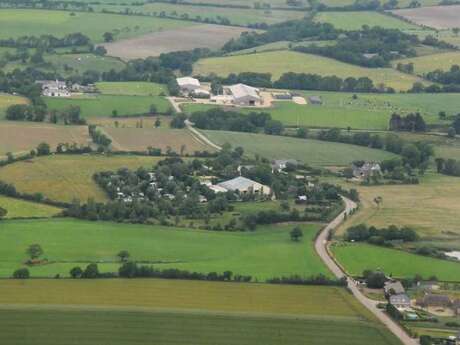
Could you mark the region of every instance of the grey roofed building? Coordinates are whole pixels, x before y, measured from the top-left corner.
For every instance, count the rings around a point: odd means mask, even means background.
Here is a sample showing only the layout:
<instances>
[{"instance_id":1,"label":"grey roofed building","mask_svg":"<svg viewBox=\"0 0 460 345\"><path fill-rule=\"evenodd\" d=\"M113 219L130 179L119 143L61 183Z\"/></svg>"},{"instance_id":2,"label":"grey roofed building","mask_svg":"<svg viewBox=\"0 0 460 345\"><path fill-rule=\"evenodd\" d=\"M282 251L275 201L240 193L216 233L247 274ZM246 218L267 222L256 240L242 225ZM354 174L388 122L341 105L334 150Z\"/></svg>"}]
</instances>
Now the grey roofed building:
<instances>
[{"instance_id":1,"label":"grey roofed building","mask_svg":"<svg viewBox=\"0 0 460 345\"><path fill-rule=\"evenodd\" d=\"M177 78L176 81L181 91L186 92L190 92L201 88L201 85L198 79L190 77L180 77L182 78Z\"/></svg>"},{"instance_id":2,"label":"grey roofed building","mask_svg":"<svg viewBox=\"0 0 460 345\"><path fill-rule=\"evenodd\" d=\"M410 298L405 294L397 294L399 295L394 295L390 296L389 301L389 303L397 308L401 308L410 307Z\"/></svg>"},{"instance_id":3,"label":"grey roofed building","mask_svg":"<svg viewBox=\"0 0 460 345\"><path fill-rule=\"evenodd\" d=\"M295 166L299 165L298 164L298 161L294 159L278 159L280 160L276 160L272 161L272 170L275 171L280 171L286 168L288 164Z\"/></svg>"},{"instance_id":4,"label":"grey roofed building","mask_svg":"<svg viewBox=\"0 0 460 345\"><path fill-rule=\"evenodd\" d=\"M237 191L244 194L249 193L254 193L267 195L271 194L271 188L257 182L241 176L220 183L216 185L230 191Z\"/></svg>"},{"instance_id":5,"label":"grey roofed building","mask_svg":"<svg viewBox=\"0 0 460 345\"><path fill-rule=\"evenodd\" d=\"M323 103L322 100L321 96L309 96L308 99L310 104L317 105L321 105Z\"/></svg>"},{"instance_id":6,"label":"grey roofed building","mask_svg":"<svg viewBox=\"0 0 460 345\"><path fill-rule=\"evenodd\" d=\"M228 87L228 91L230 92L233 97L234 103L240 105L255 105L255 103L260 102L261 98L259 94L259 90L256 88L240 83L241 84L236 84Z\"/></svg>"},{"instance_id":7,"label":"grey roofed building","mask_svg":"<svg viewBox=\"0 0 460 345\"><path fill-rule=\"evenodd\" d=\"M433 294L427 294L421 299L417 301L417 305L418 304L424 307L447 307L451 306L452 302L448 296L447 295Z\"/></svg>"},{"instance_id":8,"label":"grey roofed building","mask_svg":"<svg viewBox=\"0 0 460 345\"><path fill-rule=\"evenodd\" d=\"M401 283L402 282L396 281L394 282L386 282L384 286L384 291L386 296L393 295L404 294L405 292L405 290Z\"/></svg>"}]
</instances>

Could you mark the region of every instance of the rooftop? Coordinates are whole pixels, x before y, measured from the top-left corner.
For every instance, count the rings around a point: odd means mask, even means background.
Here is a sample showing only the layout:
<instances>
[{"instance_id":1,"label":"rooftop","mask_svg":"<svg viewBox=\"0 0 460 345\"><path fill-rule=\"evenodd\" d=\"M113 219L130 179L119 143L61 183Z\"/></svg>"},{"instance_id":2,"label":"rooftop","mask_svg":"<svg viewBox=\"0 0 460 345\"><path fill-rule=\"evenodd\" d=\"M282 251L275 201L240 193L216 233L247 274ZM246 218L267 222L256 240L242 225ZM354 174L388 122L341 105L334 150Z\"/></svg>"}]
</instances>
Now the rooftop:
<instances>
[{"instance_id":1,"label":"rooftop","mask_svg":"<svg viewBox=\"0 0 460 345\"><path fill-rule=\"evenodd\" d=\"M250 96L259 99L260 97L258 93L259 91L258 89L244 84L239 83L241 84L236 84L229 87L229 89L232 94L235 98L241 98L246 96Z\"/></svg>"},{"instance_id":2,"label":"rooftop","mask_svg":"<svg viewBox=\"0 0 460 345\"><path fill-rule=\"evenodd\" d=\"M177 83L179 86L186 85L191 85L200 86L200 83L198 79L190 77L182 77L176 79Z\"/></svg>"},{"instance_id":3,"label":"rooftop","mask_svg":"<svg viewBox=\"0 0 460 345\"><path fill-rule=\"evenodd\" d=\"M219 183L218 186L222 187L228 190L244 190L249 188L258 183L247 178L240 176L233 179Z\"/></svg>"}]
</instances>

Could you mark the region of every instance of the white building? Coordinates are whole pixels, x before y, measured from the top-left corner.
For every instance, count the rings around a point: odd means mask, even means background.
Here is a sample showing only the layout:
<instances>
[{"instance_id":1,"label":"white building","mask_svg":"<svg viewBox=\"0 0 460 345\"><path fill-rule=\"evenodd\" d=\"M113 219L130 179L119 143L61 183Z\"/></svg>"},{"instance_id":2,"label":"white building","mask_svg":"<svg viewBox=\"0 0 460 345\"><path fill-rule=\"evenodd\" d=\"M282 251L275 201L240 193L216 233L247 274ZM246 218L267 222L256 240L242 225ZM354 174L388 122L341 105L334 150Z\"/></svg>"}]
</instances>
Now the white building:
<instances>
[{"instance_id":1,"label":"white building","mask_svg":"<svg viewBox=\"0 0 460 345\"><path fill-rule=\"evenodd\" d=\"M36 81L37 84L41 85L42 89L42 94L43 96L54 97L67 97L71 96L71 94L67 87L66 82L62 81L54 80L56 81L50 80L43 80L41 81Z\"/></svg>"},{"instance_id":2,"label":"white building","mask_svg":"<svg viewBox=\"0 0 460 345\"><path fill-rule=\"evenodd\" d=\"M270 187L251 180L244 177L240 176L233 179L217 184L220 187L230 191L238 192L242 194L251 194L270 195L272 191Z\"/></svg>"},{"instance_id":3,"label":"white building","mask_svg":"<svg viewBox=\"0 0 460 345\"><path fill-rule=\"evenodd\" d=\"M226 92L230 94L233 98L233 102L235 105L246 106L253 106L257 104L257 103L261 103L262 98L259 94L259 89L240 83L232 86L226 87Z\"/></svg>"},{"instance_id":4,"label":"white building","mask_svg":"<svg viewBox=\"0 0 460 345\"><path fill-rule=\"evenodd\" d=\"M201 89L201 85L198 79L190 77L180 77L182 78L177 78L176 81L178 85L181 92L185 94L188 94L196 90L197 90Z\"/></svg>"}]
</instances>

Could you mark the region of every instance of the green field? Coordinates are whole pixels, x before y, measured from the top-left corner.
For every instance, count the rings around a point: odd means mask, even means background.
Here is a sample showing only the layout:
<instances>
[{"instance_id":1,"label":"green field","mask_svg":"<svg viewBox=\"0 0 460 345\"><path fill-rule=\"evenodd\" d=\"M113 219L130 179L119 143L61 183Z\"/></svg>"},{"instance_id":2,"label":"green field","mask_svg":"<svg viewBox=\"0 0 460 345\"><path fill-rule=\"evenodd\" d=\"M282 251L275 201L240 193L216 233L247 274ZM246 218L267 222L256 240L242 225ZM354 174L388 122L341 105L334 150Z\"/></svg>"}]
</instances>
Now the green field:
<instances>
[{"instance_id":1,"label":"green field","mask_svg":"<svg viewBox=\"0 0 460 345\"><path fill-rule=\"evenodd\" d=\"M6 109L10 106L16 104L25 104L29 101L25 98L20 96L16 96L8 94L0 93L0 119L2 119L5 115Z\"/></svg>"},{"instance_id":2,"label":"green field","mask_svg":"<svg viewBox=\"0 0 460 345\"><path fill-rule=\"evenodd\" d=\"M90 222L67 219L60 220L3 221L0 236L0 276L7 277L27 259L25 251L30 243L40 243L50 264L31 268L31 276L36 277L53 277L58 273L62 276L68 276L71 267L99 261L101 270L108 271L118 271L119 261L115 255L122 250L128 250L133 260L150 263L159 268L177 268L201 272L222 272L229 270L235 273L249 275L259 279L296 274L303 276L321 273L330 274L313 249L313 240L320 226L311 224L303 225L304 235L302 242L292 242L288 234L293 226L260 226L256 232L220 232L193 230L182 228L121 224L105 222Z\"/></svg>"},{"instance_id":3,"label":"green field","mask_svg":"<svg viewBox=\"0 0 460 345\"><path fill-rule=\"evenodd\" d=\"M96 86L99 92L103 94L112 95L120 95L143 96L158 96L162 94L166 95L168 91L165 85L155 83L147 82L97 82Z\"/></svg>"},{"instance_id":4,"label":"green field","mask_svg":"<svg viewBox=\"0 0 460 345\"><path fill-rule=\"evenodd\" d=\"M158 112L165 112L170 108L170 104L164 97L158 96L136 96L114 95L86 95L82 96L77 96L70 98L44 97L44 99L49 108L55 110L61 110L72 105L76 105L80 107L81 111L81 116L88 119L95 117L106 117L111 116L113 111L116 110L118 116L123 116L149 114L151 104L156 105Z\"/></svg>"},{"instance_id":5,"label":"green field","mask_svg":"<svg viewBox=\"0 0 460 345\"><path fill-rule=\"evenodd\" d=\"M111 70L119 71L126 67L124 63L118 59L106 56L101 56L90 54L54 54L45 56L45 61L53 64L53 68L55 67L58 72L65 74L77 73L82 74L86 71L90 70L97 71L101 73L110 71ZM72 70L68 71L70 67Z\"/></svg>"},{"instance_id":6,"label":"green field","mask_svg":"<svg viewBox=\"0 0 460 345\"><path fill-rule=\"evenodd\" d=\"M406 90L411 88L414 82L422 80L417 77L401 73L391 68L366 68L341 62L340 61L320 56L290 51L274 51L270 52L222 57L208 58L200 60L194 65L194 74L201 75L207 75L214 73L220 76L227 76L231 73L250 72L271 73L273 80L278 79L282 74L287 72L306 73L312 73L326 76L335 75L342 78L353 77L357 78L362 77L368 77L373 80L375 85L382 83L397 90Z\"/></svg>"},{"instance_id":7,"label":"green field","mask_svg":"<svg viewBox=\"0 0 460 345\"><path fill-rule=\"evenodd\" d=\"M420 27L381 13L361 11L363 12L324 12L320 13L315 16L315 21L319 22L332 24L335 28L345 30L360 30L365 25L372 27L377 26L390 29L408 30L415 29L420 29Z\"/></svg>"},{"instance_id":8,"label":"green field","mask_svg":"<svg viewBox=\"0 0 460 345\"><path fill-rule=\"evenodd\" d=\"M240 146L244 148L246 153L254 154L271 159L284 159L288 158L297 159L308 164L315 166L325 166L346 165L355 160L363 159L365 160L378 161L394 157L394 155L387 152L353 145L327 142L309 139L300 139L278 136L272 136L261 134L240 133L236 132L216 131L206 131L204 132L212 141L221 145L226 143L230 143L234 147Z\"/></svg>"},{"instance_id":9,"label":"green field","mask_svg":"<svg viewBox=\"0 0 460 345\"><path fill-rule=\"evenodd\" d=\"M93 179L93 174L100 171L111 170L115 170L123 167L132 168L137 168L141 166L149 167L157 162L160 158L137 156L113 156L91 155L57 155L37 158L29 161L19 162L0 168L0 180L14 184L19 191L29 193L35 193L40 192L50 199L69 202L73 199L77 198L84 202L89 198L93 198L97 201L107 201L107 196L96 184Z\"/></svg>"},{"instance_id":10,"label":"green field","mask_svg":"<svg viewBox=\"0 0 460 345\"><path fill-rule=\"evenodd\" d=\"M416 74L422 75L434 71L438 69L445 71L450 70L451 66L456 65L460 65L460 52L444 52L446 53L434 54L430 55L404 59L395 61L394 66L398 63L404 63L406 64L412 62L414 65L414 70Z\"/></svg>"},{"instance_id":11,"label":"green field","mask_svg":"<svg viewBox=\"0 0 460 345\"><path fill-rule=\"evenodd\" d=\"M61 210L58 208L42 204L31 202L26 201L3 196L0 196L0 207L8 211L6 218L13 218L36 217L50 217L58 214Z\"/></svg>"},{"instance_id":12,"label":"green field","mask_svg":"<svg viewBox=\"0 0 460 345\"><path fill-rule=\"evenodd\" d=\"M332 247L332 251L340 263L351 275L360 276L365 269L382 270L387 274L396 278L413 277L417 274L421 274L426 279L434 275L441 281L460 281L460 263L451 262L417 255L398 250L364 244L345 244L341 243Z\"/></svg>"},{"instance_id":13,"label":"green field","mask_svg":"<svg viewBox=\"0 0 460 345\"><path fill-rule=\"evenodd\" d=\"M0 21L3 25L0 35L0 39L15 38L27 35L39 36L49 34L61 37L67 34L79 32L90 37L93 42L102 42L104 33L109 31L115 33L116 39L128 38L142 35L147 33L193 25L188 22L156 18L107 14L95 13L82 13L76 12L71 16L72 12L60 11L18 9L0 9Z\"/></svg>"}]
</instances>

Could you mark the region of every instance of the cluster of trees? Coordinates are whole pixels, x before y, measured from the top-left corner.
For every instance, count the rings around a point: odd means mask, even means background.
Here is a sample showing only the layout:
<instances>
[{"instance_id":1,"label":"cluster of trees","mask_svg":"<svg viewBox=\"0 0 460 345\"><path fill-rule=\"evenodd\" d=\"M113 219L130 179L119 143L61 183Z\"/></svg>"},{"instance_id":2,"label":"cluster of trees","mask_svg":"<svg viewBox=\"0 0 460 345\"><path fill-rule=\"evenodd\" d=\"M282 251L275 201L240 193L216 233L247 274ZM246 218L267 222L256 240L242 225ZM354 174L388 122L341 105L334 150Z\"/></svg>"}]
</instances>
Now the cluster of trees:
<instances>
[{"instance_id":1,"label":"cluster of trees","mask_svg":"<svg viewBox=\"0 0 460 345\"><path fill-rule=\"evenodd\" d=\"M439 69L428 73L424 76L429 80L438 83L448 85L452 84L456 85L460 85L460 66L458 65L452 65L449 71L444 71Z\"/></svg>"},{"instance_id":2,"label":"cluster of trees","mask_svg":"<svg viewBox=\"0 0 460 345\"><path fill-rule=\"evenodd\" d=\"M399 228L394 225L392 225L386 228L377 228L373 226L368 226L364 224L360 224L355 226L349 227L346 231L345 240L350 241L362 242L366 242L377 245L387 245L394 241L413 242L419 240L419 237L416 232L412 228L406 227Z\"/></svg>"},{"instance_id":3,"label":"cluster of trees","mask_svg":"<svg viewBox=\"0 0 460 345\"><path fill-rule=\"evenodd\" d=\"M294 275L286 277L273 278L265 280L267 283L276 284L280 284L303 285L309 285L332 286L346 286L347 282L345 277L340 279L331 279L322 274L320 274L315 276L313 275L309 277L302 277L298 275Z\"/></svg>"},{"instance_id":4,"label":"cluster of trees","mask_svg":"<svg viewBox=\"0 0 460 345\"><path fill-rule=\"evenodd\" d=\"M5 119L13 121L30 121L41 122L45 120L47 115L47 110L46 105L40 104L41 105L29 104L17 104L7 107Z\"/></svg>"},{"instance_id":5,"label":"cluster of trees","mask_svg":"<svg viewBox=\"0 0 460 345\"><path fill-rule=\"evenodd\" d=\"M365 280L367 287L373 289L381 289L385 286L384 285L387 280L385 273L380 271L364 270L362 275Z\"/></svg>"},{"instance_id":6,"label":"cluster of trees","mask_svg":"<svg viewBox=\"0 0 460 345\"><path fill-rule=\"evenodd\" d=\"M105 135L105 134L98 130L97 129L96 125L89 125L88 127L88 131L90 136L95 144L100 145L98 146L104 150L108 148L111 144L111 139Z\"/></svg>"},{"instance_id":7,"label":"cluster of trees","mask_svg":"<svg viewBox=\"0 0 460 345\"><path fill-rule=\"evenodd\" d=\"M453 159L436 158L435 160L437 168L437 172L440 173L447 175L454 176L460 176L460 161Z\"/></svg>"},{"instance_id":8,"label":"cluster of trees","mask_svg":"<svg viewBox=\"0 0 460 345\"><path fill-rule=\"evenodd\" d=\"M88 279L107 278L111 278L116 277L116 273L102 273L100 272L97 264L95 263L90 263L92 264L88 264L84 270L79 266L76 266L72 268L69 272L70 276L74 279Z\"/></svg>"},{"instance_id":9,"label":"cluster of trees","mask_svg":"<svg viewBox=\"0 0 460 345\"><path fill-rule=\"evenodd\" d=\"M405 116L393 113L389 122L389 129L392 131L398 131L421 132L426 132L426 124L421 114L417 112L418 113L411 113Z\"/></svg>"},{"instance_id":10,"label":"cluster of trees","mask_svg":"<svg viewBox=\"0 0 460 345\"><path fill-rule=\"evenodd\" d=\"M257 132L262 129L267 134L278 135L282 133L284 129L283 125L280 121L272 120L270 114L262 112L252 112L247 115L232 111L227 111L220 108L216 108L201 112L196 112L192 114L190 118L197 128L215 130L223 130L243 132Z\"/></svg>"},{"instance_id":11,"label":"cluster of trees","mask_svg":"<svg viewBox=\"0 0 460 345\"><path fill-rule=\"evenodd\" d=\"M1 39L0 42L0 46L6 47L21 48L35 48L44 49L57 48L79 46L85 46L91 44L91 40L86 36L80 33L72 33L64 36L62 38L58 38L52 35L30 36L22 36L18 38L14 39L15 38Z\"/></svg>"},{"instance_id":12,"label":"cluster of trees","mask_svg":"<svg viewBox=\"0 0 460 345\"><path fill-rule=\"evenodd\" d=\"M412 87L412 88L408 90L408 93L455 93L460 92L460 85L455 84L451 84L443 85L433 84L425 86L423 83L419 82L415 82Z\"/></svg>"}]
</instances>

